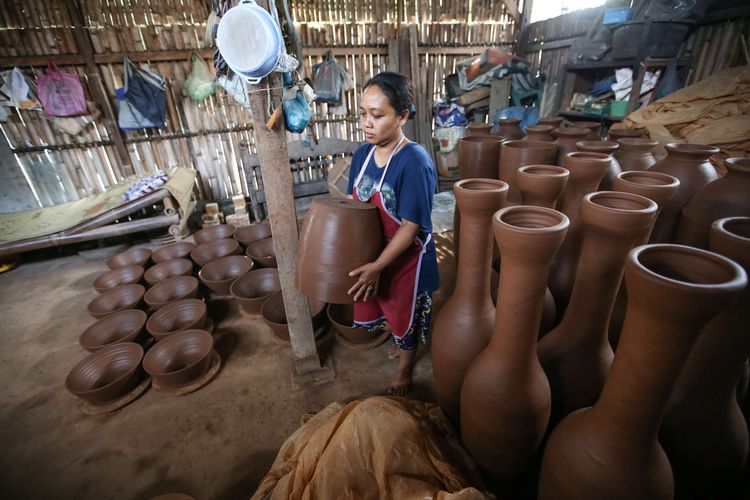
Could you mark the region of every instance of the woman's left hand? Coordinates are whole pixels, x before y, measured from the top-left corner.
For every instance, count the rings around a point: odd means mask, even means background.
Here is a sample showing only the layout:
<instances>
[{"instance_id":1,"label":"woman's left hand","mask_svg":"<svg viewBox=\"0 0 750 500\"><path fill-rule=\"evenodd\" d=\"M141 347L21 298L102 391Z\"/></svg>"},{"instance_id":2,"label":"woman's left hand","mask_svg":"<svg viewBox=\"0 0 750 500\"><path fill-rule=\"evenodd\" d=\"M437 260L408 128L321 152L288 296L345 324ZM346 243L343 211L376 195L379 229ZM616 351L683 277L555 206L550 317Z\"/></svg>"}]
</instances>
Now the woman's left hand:
<instances>
[{"instance_id":1,"label":"woman's left hand","mask_svg":"<svg viewBox=\"0 0 750 500\"><path fill-rule=\"evenodd\" d=\"M380 266L373 261L357 268L349 273L349 277L358 277L357 283L349 289L347 293L353 296L354 302L365 301L377 294L379 282L380 274L382 270Z\"/></svg>"}]
</instances>

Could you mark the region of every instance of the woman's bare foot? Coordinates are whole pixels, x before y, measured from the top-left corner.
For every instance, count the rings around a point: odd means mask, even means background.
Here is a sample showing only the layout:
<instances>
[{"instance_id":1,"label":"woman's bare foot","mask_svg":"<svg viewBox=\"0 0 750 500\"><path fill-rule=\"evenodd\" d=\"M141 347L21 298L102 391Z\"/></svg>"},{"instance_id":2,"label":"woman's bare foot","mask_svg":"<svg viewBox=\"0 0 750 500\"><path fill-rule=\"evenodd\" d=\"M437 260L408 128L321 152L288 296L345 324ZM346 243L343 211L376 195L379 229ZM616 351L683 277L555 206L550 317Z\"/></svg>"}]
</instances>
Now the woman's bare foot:
<instances>
[{"instance_id":1,"label":"woman's bare foot","mask_svg":"<svg viewBox=\"0 0 750 500\"><path fill-rule=\"evenodd\" d=\"M397 346L393 345L389 348L388 354L388 358L391 359L398 359L400 355L400 351Z\"/></svg>"},{"instance_id":2,"label":"woman's bare foot","mask_svg":"<svg viewBox=\"0 0 750 500\"><path fill-rule=\"evenodd\" d=\"M411 350L399 350L399 366L394 376L391 381L391 387L389 390L389 394L395 396L405 396L408 392L411 386L415 357L416 349Z\"/></svg>"}]
</instances>

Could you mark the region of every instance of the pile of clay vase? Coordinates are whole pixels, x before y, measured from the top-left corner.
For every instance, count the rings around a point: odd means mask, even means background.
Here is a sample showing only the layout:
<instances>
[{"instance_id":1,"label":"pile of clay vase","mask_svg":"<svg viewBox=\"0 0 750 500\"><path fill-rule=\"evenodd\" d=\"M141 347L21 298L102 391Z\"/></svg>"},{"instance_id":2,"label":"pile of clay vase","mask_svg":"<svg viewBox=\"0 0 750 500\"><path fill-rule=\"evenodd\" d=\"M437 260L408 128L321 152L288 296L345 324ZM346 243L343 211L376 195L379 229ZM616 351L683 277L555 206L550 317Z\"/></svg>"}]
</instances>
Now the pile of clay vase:
<instances>
[{"instance_id":1,"label":"pile of clay vase","mask_svg":"<svg viewBox=\"0 0 750 500\"><path fill-rule=\"evenodd\" d=\"M747 285L750 268L750 158L717 159L718 148L697 144L665 144L666 156L658 160L651 152L658 145L639 130L613 129L605 142L587 124L564 127L558 120L533 129L532 139L510 140L493 134L459 140L459 170L476 173L457 182L453 187L460 219L455 290L435 319L431 345L435 392L438 403L460 432L461 440L498 498L580 499L585 498L740 498L748 494L748 426L741 408L748 410L748 356L750 352L750 292ZM499 269L497 290L492 290L493 268Z\"/></svg>"}]
</instances>

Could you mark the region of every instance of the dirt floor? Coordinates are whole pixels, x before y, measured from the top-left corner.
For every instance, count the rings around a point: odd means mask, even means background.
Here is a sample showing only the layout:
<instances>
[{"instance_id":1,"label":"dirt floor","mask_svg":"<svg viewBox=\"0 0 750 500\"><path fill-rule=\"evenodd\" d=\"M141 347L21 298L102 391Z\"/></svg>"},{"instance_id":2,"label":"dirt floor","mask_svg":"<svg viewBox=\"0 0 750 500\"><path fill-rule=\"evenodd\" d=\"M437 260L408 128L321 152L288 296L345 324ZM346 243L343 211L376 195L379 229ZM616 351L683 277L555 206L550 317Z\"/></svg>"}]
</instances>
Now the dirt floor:
<instances>
[{"instance_id":1,"label":"dirt floor","mask_svg":"<svg viewBox=\"0 0 750 500\"><path fill-rule=\"evenodd\" d=\"M387 360L388 343L369 351L352 350L337 343L329 331L319 342L320 353L335 366L336 380L313 388L293 386L290 348L274 341L268 328L260 319L250 320L240 314L234 301L210 302L209 313L217 323L215 346L225 362L217 378L205 388L186 396L162 396L151 390L125 408L104 416L85 416L79 411L76 398L65 389L64 380L69 370L88 353L77 344L80 333L94 321L86 312L86 304L97 295L91 284L97 276L107 270L104 260L91 261L74 254L60 257L34 257L0 276L0 340L3 346L0 355L0 498L143 499L169 492L185 492L199 499L248 498L270 467L282 442L298 427L302 415L321 410L333 401L348 401L384 393L398 361ZM436 311L449 293L454 280L450 233L437 238L443 287L435 296ZM433 401L430 353L422 348L416 368L411 398Z\"/></svg>"}]
</instances>

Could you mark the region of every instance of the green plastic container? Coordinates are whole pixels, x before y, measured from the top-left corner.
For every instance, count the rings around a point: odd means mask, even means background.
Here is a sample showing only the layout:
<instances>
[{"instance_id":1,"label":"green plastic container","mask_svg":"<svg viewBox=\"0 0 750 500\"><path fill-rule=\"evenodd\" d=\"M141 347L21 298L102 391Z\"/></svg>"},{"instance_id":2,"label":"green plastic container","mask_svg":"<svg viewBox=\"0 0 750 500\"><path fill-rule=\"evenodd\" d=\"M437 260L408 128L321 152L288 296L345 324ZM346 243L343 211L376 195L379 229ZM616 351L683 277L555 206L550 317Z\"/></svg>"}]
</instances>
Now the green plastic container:
<instances>
[{"instance_id":1,"label":"green plastic container","mask_svg":"<svg viewBox=\"0 0 750 500\"><path fill-rule=\"evenodd\" d=\"M628 101L610 101L608 115L615 117L624 117L627 111Z\"/></svg>"}]
</instances>

